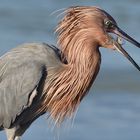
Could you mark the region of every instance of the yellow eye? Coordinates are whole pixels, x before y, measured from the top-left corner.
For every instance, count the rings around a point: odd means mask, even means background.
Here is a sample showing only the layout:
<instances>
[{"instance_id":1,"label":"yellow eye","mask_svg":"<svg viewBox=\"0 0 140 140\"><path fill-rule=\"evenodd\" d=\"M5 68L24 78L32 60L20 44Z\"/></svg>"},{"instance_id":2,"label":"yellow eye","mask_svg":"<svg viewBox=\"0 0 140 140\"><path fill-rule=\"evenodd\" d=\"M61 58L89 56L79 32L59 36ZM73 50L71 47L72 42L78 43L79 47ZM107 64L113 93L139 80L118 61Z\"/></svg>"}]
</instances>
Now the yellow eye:
<instances>
[{"instance_id":1,"label":"yellow eye","mask_svg":"<svg viewBox=\"0 0 140 140\"><path fill-rule=\"evenodd\" d=\"M104 23L107 29L108 28L113 28L114 26L113 22L109 20L106 20Z\"/></svg>"},{"instance_id":2,"label":"yellow eye","mask_svg":"<svg viewBox=\"0 0 140 140\"><path fill-rule=\"evenodd\" d=\"M109 20L107 20L106 22L105 20L105 25L109 26L109 25L113 23Z\"/></svg>"}]
</instances>

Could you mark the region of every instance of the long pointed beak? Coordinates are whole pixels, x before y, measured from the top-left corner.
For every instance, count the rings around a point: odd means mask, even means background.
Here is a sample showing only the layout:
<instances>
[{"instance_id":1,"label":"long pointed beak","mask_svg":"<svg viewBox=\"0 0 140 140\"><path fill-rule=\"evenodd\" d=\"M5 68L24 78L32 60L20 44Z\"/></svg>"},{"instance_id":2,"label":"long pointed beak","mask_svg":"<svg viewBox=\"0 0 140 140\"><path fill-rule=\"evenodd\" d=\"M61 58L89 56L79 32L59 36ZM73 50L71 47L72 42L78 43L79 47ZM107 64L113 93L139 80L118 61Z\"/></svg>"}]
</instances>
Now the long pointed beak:
<instances>
[{"instance_id":1,"label":"long pointed beak","mask_svg":"<svg viewBox=\"0 0 140 140\"><path fill-rule=\"evenodd\" d=\"M139 48L140 48L140 43L138 42L128 35L118 27L115 28L115 29L111 31L113 33L126 40L133 44ZM120 44L117 40L116 42L118 42L114 44L115 48L127 58L140 72L140 67L139 66L127 52L122 48L121 43Z\"/></svg>"},{"instance_id":2,"label":"long pointed beak","mask_svg":"<svg viewBox=\"0 0 140 140\"><path fill-rule=\"evenodd\" d=\"M116 26L117 27L110 32L114 33L119 36L123 38L129 42L133 44L139 48L140 48L140 43L135 40L123 31L118 27Z\"/></svg>"},{"instance_id":3,"label":"long pointed beak","mask_svg":"<svg viewBox=\"0 0 140 140\"><path fill-rule=\"evenodd\" d=\"M117 51L118 51L126 57L140 72L140 67L139 66L133 59L121 46L122 45L118 43L118 40L117 43L114 44L115 47Z\"/></svg>"}]
</instances>

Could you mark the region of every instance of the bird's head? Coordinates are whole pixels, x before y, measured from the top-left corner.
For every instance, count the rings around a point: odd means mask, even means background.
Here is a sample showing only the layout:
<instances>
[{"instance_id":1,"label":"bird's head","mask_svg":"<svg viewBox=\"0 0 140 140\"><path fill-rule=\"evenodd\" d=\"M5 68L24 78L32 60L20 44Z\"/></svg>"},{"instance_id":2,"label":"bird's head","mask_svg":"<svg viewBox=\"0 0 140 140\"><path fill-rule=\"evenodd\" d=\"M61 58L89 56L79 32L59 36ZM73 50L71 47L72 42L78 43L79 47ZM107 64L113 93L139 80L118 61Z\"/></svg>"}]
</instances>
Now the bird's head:
<instances>
[{"instance_id":1,"label":"bird's head","mask_svg":"<svg viewBox=\"0 0 140 140\"><path fill-rule=\"evenodd\" d=\"M122 38L130 42L136 46L140 48L140 43L139 43L123 31L119 28L114 18L105 11L97 7L87 6L78 6L76 7L72 7L67 10L66 9L66 14L63 19L60 23L57 29L57 30L59 34L59 44L63 45L64 46L68 46L67 42L68 43L71 43L69 42L73 41L74 36L78 35L78 33L81 38L85 38L84 37L89 40L92 40L94 44L94 47L101 47L110 48L114 50L116 50L123 54L140 72L140 68L127 52L122 48L122 45L120 41ZM119 38L116 39L111 35L114 34Z\"/></svg>"}]
</instances>

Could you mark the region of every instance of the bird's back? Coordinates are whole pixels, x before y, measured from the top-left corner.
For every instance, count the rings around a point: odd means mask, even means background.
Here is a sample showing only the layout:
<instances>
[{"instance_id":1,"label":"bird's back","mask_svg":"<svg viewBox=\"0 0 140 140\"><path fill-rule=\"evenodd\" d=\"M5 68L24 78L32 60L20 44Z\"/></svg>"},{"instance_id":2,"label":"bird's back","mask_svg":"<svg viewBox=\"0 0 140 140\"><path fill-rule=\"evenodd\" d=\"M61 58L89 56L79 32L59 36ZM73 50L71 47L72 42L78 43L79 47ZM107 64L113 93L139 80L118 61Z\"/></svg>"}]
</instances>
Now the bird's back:
<instances>
[{"instance_id":1,"label":"bird's back","mask_svg":"<svg viewBox=\"0 0 140 140\"><path fill-rule=\"evenodd\" d=\"M13 49L4 55L0 57L0 128L8 128L12 126L14 124L30 121L29 119L35 119L37 116L34 115L36 110L33 109L37 108L35 105L36 103L37 105L42 95L43 84L44 82L47 78L47 74L49 73L49 69L53 69L56 71L61 67L61 63L59 54L59 50L56 48L43 43L42 44L36 43L31 43L29 44L24 44L18 47ZM29 116L32 114L32 117Z\"/></svg>"}]
</instances>

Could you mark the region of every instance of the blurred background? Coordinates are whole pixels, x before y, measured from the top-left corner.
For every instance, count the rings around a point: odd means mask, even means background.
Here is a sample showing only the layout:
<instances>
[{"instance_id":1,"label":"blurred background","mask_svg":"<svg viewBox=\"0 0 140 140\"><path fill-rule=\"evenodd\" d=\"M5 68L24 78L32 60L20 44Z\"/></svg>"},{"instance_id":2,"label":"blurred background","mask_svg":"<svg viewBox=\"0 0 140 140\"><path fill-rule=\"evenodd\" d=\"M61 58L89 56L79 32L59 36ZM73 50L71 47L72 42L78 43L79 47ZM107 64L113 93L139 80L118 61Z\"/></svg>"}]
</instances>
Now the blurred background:
<instances>
[{"instance_id":1,"label":"blurred background","mask_svg":"<svg viewBox=\"0 0 140 140\"><path fill-rule=\"evenodd\" d=\"M22 139L25 140L73 140L140 140L140 73L120 54L114 51L106 49L101 49L102 61L101 69L93 87L88 95L82 102L73 121L69 121L63 124L61 129L55 129L48 123L47 116L43 116L33 123L31 127L27 130ZM20 44L27 42L45 42L56 45L56 35L53 33L58 22L57 14L52 14L54 11L76 5L91 5L98 6L104 9L114 17L118 23L119 26L130 35L140 42L140 0L118 0L114 1L106 0L69 0L21 0L0 0L0 56L10 49ZM124 45L125 48L138 63L140 66L140 50L127 42ZM0 132L0 140L6 140L4 132Z\"/></svg>"}]
</instances>

